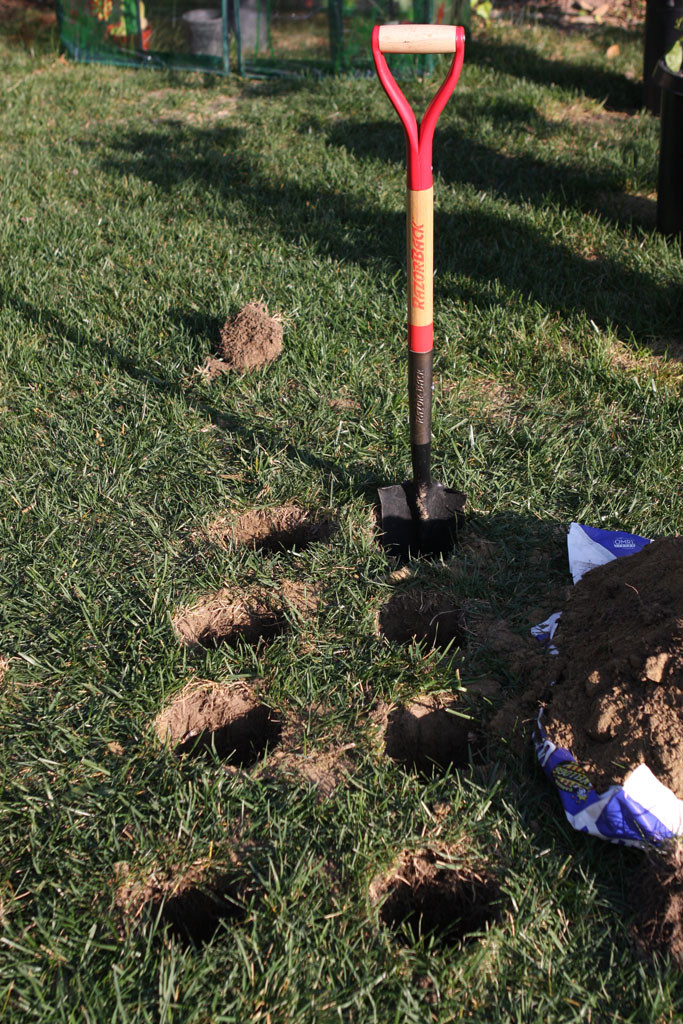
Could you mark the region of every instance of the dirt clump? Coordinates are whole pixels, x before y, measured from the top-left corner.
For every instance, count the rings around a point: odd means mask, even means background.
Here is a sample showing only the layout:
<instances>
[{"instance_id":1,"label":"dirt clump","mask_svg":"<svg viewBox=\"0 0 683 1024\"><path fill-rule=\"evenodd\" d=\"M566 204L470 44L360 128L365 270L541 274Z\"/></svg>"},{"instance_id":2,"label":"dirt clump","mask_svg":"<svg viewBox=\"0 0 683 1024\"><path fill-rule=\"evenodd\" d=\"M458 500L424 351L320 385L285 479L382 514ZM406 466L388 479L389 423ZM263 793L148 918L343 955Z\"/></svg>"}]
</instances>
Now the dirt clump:
<instances>
[{"instance_id":1,"label":"dirt clump","mask_svg":"<svg viewBox=\"0 0 683 1024\"><path fill-rule=\"evenodd\" d=\"M415 586L395 592L379 610L377 617L377 632L396 644L409 645L414 641L422 642L429 649L443 650L451 646L457 648L463 646L465 641L465 620L463 611L454 605L452 596L441 592L424 590Z\"/></svg>"},{"instance_id":2,"label":"dirt clump","mask_svg":"<svg viewBox=\"0 0 683 1024\"><path fill-rule=\"evenodd\" d=\"M447 693L419 698L407 705L400 704L388 712L384 734L385 753L393 760L406 767L428 775L444 771L451 767L463 767L469 764L470 750L477 745L478 735L462 701L454 698Z\"/></svg>"},{"instance_id":3,"label":"dirt clump","mask_svg":"<svg viewBox=\"0 0 683 1024\"><path fill-rule=\"evenodd\" d=\"M263 303L254 302L247 305L226 321L220 333L219 356L228 369L244 372L258 368L276 359L282 349L283 329L279 318L269 316L267 308Z\"/></svg>"},{"instance_id":4,"label":"dirt clump","mask_svg":"<svg viewBox=\"0 0 683 1024\"><path fill-rule=\"evenodd\" d=\"M387 927L397 930L404 929L416 941L431 933L445 944L452 944L483 929L500 917L500 887L495 875L486 866L473 864L455 851L445 847L403 852L386 875L377 877L370 886L370 898L379 908L380 919Z\"/></svg>"},{"instance_id":5,"label":"dirt clump","mask_svg":"<svg viewBox=\"0 0 683 1024\"><path fill-rule=\"evenodd\" d=\"M328 541L336 526L330 517L316 515L295 505L285 505L273 508L249 510L234 520L219 519L209 527L209 537L222 546L235 545L269 553L306 549L310 544Z\"/></svg>"},{"instance_id":6,"label":"dirt clump","mask_svg":"<svg viewBox=\"0 0 683 1024\"><path fill-rule=\"evenodd\" d=\"M244 767L251 766L279 741L282 729L282 717L269 706L258 701L246 684L223 685L208 680L192 682L155 718L154 729L160 741L171 745L175 754L194 756L211 751L229 764Z\"/></svg>"},{"instance_id":7,"label":"dirt clump","mask_svg":"<svg viewBox=\"0 0 683 1024\"><path fill-rule=\"evenodd\" d=\"M173 618L173 624L182 642L187 646L214 649L222 645L236 647L240 642L254 646L260 641L269 642L286 629L286 621L282 608L269 594L253 593L237 597L224 589L200 599L195 605L179 610Z\"/></svg>"},{"instance_id":8,"label":"dirt clump","mask_svg":"<svg viewBox=\"0 0 683 1024\"><path fill-rule=\"evenodd\" d=\"M199 947L212 939L224 921L241 922L245 917L245 886L239 875L237 861L235 857L223 864L207 859L198 860L186 868L176 866L151 872L144 878L134 877L128 864L123 862L116 865L117 888L113 903L122 915L124 927L133 927L158 919L182 945Z\"/></svg>"},{"instance_id":9,"label":"dirt clump","mask_svg":"<svg viewBox=\"0 0 683 1024\"><path fill-rule=\"evenodd\" d=\"M662 783L683 799L683 537L657 539L636 554L620 558L588 572L574 587L554 639L560 653L552 668L556 680L544 722L550 740L569 750L587 771L598 793L621 782L640 764L645 763Z\"/></svg>"}]
</instances>

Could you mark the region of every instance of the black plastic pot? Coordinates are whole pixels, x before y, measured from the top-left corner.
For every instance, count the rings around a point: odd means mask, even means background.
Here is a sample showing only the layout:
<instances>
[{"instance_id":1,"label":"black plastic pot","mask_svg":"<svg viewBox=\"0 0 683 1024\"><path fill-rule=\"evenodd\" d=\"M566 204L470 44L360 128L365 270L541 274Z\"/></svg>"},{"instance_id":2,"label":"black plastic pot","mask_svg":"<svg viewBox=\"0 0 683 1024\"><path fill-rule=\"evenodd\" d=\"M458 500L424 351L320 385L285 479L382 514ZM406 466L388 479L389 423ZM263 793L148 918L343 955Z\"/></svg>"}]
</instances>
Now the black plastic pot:
<instances>
[{"instance_id":1,"label":"black plastic pot","mask_svg":"<svg viewBox=\"0 0 683 1024\"><path fill-rule=\"evenodd\" d=\"M678 39L683 37L683 0L647 0L646 9L643 75L643 105L655 115L660 113L660 88L652 76L658 61L665 56Z\"/></svg>"},{"instance_id":2,"label":"black plastic pot","mask_svg":"<svg viewBox=\"0 0 683 1024\"><path fill-rule=\"evenodd\" d=\"M661 90L660 143L657 206L657 227L663 233L669 235L681 235L681 244L683 253L683 73L672 72L661 59L655 68L654 81Z\"/></svg>"}]
</instances>

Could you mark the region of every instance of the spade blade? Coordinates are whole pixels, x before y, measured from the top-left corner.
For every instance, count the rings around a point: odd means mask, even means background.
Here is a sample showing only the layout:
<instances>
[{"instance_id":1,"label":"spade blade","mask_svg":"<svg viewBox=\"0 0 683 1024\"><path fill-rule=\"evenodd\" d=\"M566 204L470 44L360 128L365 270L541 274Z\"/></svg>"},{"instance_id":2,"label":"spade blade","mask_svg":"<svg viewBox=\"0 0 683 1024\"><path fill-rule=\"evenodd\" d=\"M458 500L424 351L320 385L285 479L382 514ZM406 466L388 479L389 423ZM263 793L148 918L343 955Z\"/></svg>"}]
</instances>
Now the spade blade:
<instances>
[{"instance_id":1,"label":"spade blade","mask_svg":"<svg viewBox=\"0 0 683 1024\"><path fill-rule=\"evenodd\" d=\"M456 542L458 532L464 523L464 510L466 498L463 493L433 482L417 491L412 481L379 489L380 516L380 542L387 552L404 560L421 555L431 558L448 557Z\"/></svg>"}]
</instances>

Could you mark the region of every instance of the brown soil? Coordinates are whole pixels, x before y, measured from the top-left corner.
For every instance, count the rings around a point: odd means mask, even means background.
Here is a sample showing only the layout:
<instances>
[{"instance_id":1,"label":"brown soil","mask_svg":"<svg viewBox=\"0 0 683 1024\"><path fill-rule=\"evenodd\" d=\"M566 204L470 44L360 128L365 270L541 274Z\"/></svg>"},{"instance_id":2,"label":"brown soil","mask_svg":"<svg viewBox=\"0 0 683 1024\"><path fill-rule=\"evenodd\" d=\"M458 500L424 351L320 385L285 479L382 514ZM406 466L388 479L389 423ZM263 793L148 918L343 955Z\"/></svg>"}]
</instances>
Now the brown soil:
<instances>
[{"instance_id":1,"label":"brown soil","mask_svg":"<svg viewBox=\"0 0 683 1024\"><path fill-rule=\"evenodd\" d=\"M506 747L516 755L521 757L528 747L533 728L538 716L540 705L547 695L549 686L547 678L536 678L530 680L522 690L506 700L490 721L490 734L496 739L503 740Z\"/></svg>"},{"instance_id":2,"label":"brown soil","mask_svg":"<svg viewBox=\"0 0 683 1024\"><path fill-rule=\"evenodd\" d=\"M231 521L222 517L209 527L209 537L223 546L232 544L266 552L289 551L294 549L303 550L313 543L327 541L337 526L329 517L315 515L295 505L287 505L269 509L257 509L248 511Z\"/></svg>"},{"instance_id":3,"label":"brown soil","mask_svg":"<svg viewBox=\"0 0 683 1024\"><path fill-rule=\"evenodd\" d=\"M477 636L483 647L499 656L510 674L526 681L531 677L537 675L539 670L547 665L547 658L536 639L530 636L527 627L522 634L514 629L506 619L488 619L480 622L476 627Z\"/></svg>"},{"instance_id":4,"label":"brown soil","mask_svg":"<svg viewBox=\"0 0 683 1024\"><path fill-rule=\"evenodd\" d=\"M384 733L385 751L389 757L401 764L426 774L447 770L451 766L462 767L468 764L471 747L477 744L478 737L472 721L465 716L467 712L462 702L447 694L439 694L421 698L407 705L399 705L389 712Z\"/></svg>"},{"instance_id":5,"label":"brown soil","mask_svg":"<svg viewBox=\"0 0 683 1024\"><path fill-rule=\"evenodd\" d=\"M203 597L194 606L179 610L173 618L173 624L182 642L188 646L200 646L211 650L223 645L234 647L240 642L255 646L261 640L267 642L283 632L286 627L286 621L281 607L268 595L256 593L237 598L227 590Z\"/></svg>"},{"instance_id":6,"label":"brown soil","mask_svg":"<svg viewBox=\"0 0 683 1024\"><path fill-rule=\"evenodd\" d=\"M497 17L532 19L568 29L604 25L623 28L631 28L643 21L645 13L645 5L642 0L497 0L494 9Z\"/></svg>"},{"instance_id":7,"label":"brown soil","mask_svg":"<svg viewBox=\"0 0 683 1024\"><path fill-rule=\"evenodd\" d=\"M315 750L290 750L279 752L273 757L271 766L274 774L291 778L295 781L301 782L314 790L321 801L330 797L341 783L352 771L353 763L348 753L355 748L354 742L340 745L334 745L323 751Z\"/></svg>"},{"instance_id":8,"label":"brown soil","mask_svg":"<svg viewBox=\"0 0 683 1024\"><path fill-rule=\"evenodd\" d=\"M281 584L283 598L295 611L299 615L304 617L315 614L320 609L323 589L319 584L314 584L298 581L285 580Z\"/></svg>"},{"instance_id":9,"label":"brown soil","mask_svg":"<svg viewBox=\"0 0 683 1024\"><path fill-rule=\"evenodd\" d=\"M347 752L355 747L355 744L349 744L341 747L337 747L305 757L298 766L301 777L318 792L320 798L325 799L331 796L345 776L349 774L353 766Z\"/></svg>"},{"instance_id":10,"label":"brown soil","mask_svg":"<svg viewBox=\"0 0 683 1024\"><path fill-rule=\"evenodd\" d=\"M210 377L227 370L243 372L253 370L263 366L276 359L282 349L283 331L281 322L268 314L267 307L261 303L250 303L226 321L220 333L219 356L221 360L210 360L211 365L218 362L223 365L207 367Z\"/></svg>"},{"instance_id":11,"label":"brown soil","mask_svg":"<svg viewBox=\"0 0 683 1024\"><path fill-rule=\"evenodd\" d=\"M325 729L325 735L313 741L309 738L309 727L314 720L322 729L329 723L330 709L324 704L307 704L303 711L290 710L283 725L280 745L272 752L260 776L276 781L286 780L288 784L303 785L313 790L321 801L328 798L351 773L353 769L352 753L356 746L355 742L346 742L336 729Z\"/></svg>"},{"instance_id":12,"label":"brown soil","mask_svg":"<svg viewBox=\"0 0 683 1024\"><path fill-rule=\"evenodd\" d=\"M465 638L465 623L463 611L455 606L451 595L413 587L396 592L380 609L377 618L377 632L394 643L408 645L415 641L423 642L427 648L442 650L452 644L455 648L463 646Z\"/></svg>"},{"instance_id":13,"label":"brown soil","mask_svg":"<svg viewBox=\"0 0 683 1024\"><path fill-rule=\"evenodd\" d=\"M403 851L387 875L376 878L369 889L372 902L379 905L380 918L385 925L393 929L407 928L416 942L422 936L432 933L445 943L453 943L484 928L500 916L498 903L500 891L496 878L488 868L468 863L454 851L446 848Z\"/></svg>"},{"instance_id":14,"label":"brown soil","mask_svg":"<svg viewBox=\"0 0 683 1024\"><path fill-rule=\"evenodd\" d=\"M489 722L489 732L496 741L503 740L507 748L519 757L528 749L533 727L538 717L539 705L547 696L549 690L548 667L548 655L527 630L521 635L505 619L490 619L475 623L473 627L482 646L499 657L506 672L521 682L522 686L505 701ZM546 608L531 617L531 622L541 621L547 612ZM564 601L571 588L563 588L560 603Z\"/></svg>"},{"instance_id":15,"label":"brown soil","mask_svg":"<svg viewBox=\"0 0 683 1024\"><path fill-rule=\"evenodd\" d=\"M647 954L658 952L671 955L679 965L683 968L683 846L680 841L673 841L648 851L645 869L640 872L632 893L633 908L635 913L635 935L638 946Z\"/></svg>"},{"instance_id":16,"label":"brown soil","mask_svg":"<svg viewBox=\"0 0 683 1024\"><path fill-rule=\"evenodd\" d=\"M683 799L683 537L656 540L636 555L620 558L585 575L573 589L554 640L561 652L553 667L556 680L545 721L550 740L571 751L590 775L598 792L622 781L639 764L646 763L662 783Z\"/></svg>"},{"instance_id":17,"label":"brown soil","mask_svg":"<svg viewBox=\"0 0 683 1024\"><path fill-rule=\"evenodd\" d=\"M229 764L247 767L253 764L279 741L282 729L282 720L277 712L257 700L245 684L221 685L211 681L197 681L186 687L174 701L157 716L154 725L157 736L162 742L171 744L176 755L186 754L193 756L211 751Z\"/></svg>"},{"instance_id":18,"label":"brown soil","mask_svg":"<svg viewBox=\"0 0 683 1024\"><path fill-rule=\"evenodd\" d=\"M243 900L245 889L238 876L236 863L220 864L207 860L198 860L188 868L175 868L153 872L143 879L132 878L129 866L124 862L116 866L117 887L114 900L116 908L122 913L125 926L131 927L146 921L155 921L158 915L161 921L182 944L200 946L209 941L225 921L241 922L245 916Z\"/></svg>"}]
</instances>

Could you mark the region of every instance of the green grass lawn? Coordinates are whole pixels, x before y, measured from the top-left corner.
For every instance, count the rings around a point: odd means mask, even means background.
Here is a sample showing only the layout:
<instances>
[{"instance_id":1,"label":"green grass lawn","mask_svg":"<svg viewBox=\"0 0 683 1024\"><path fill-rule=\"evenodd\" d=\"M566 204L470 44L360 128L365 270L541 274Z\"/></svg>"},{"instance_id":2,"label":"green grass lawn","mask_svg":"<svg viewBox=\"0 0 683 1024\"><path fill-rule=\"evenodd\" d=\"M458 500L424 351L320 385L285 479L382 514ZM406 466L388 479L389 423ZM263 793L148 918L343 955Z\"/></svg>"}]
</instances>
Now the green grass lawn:
<instances>
[{"instance_id":1,"label":"green grass lawn","mask_svg":"<svg viewBox=\"0 0 683 1024\"><path fill-rule=\"evenodd\" d=\"M427 779L387 758L376 708L441 690L459 693L476 729L525 676L489 637L492 622L519 636L558 605L568 581L564 533L572 520L654 536L681 530L683 276L680 247L653 230L659 123L639 110L641 41L611 29L580 35L529 26L496 25L469 43L462 79L435 136L435 477L468 492L469 521L462 548L448 565L415 567L412 580L397 581L369 526L376 487L407 476L403 211L405 174L401 126L374 77L273 83L129 71L64 62L50 39L27 50L3 36L0 124L1 691L0 1022L237 1022L670 1022L683 1020L683 984L674 965L640 959L632 944L630 892L643 855L572 834L531 753L510 749L492 734L470 768L448 768ZM271 752L242 771L213 756L176 758L155 739L154 718L191 680L248 681L253 693L278 711L302 758L346 748L336 787L327 796ZM395 933L381 923L369 886L403 852L428 845L487 867L499 880L498 914L481 934L456 943ZM318 612L285 603L284 631L270 643L198 651L182 646L171 621L178 610L215 591L280 593L292 582L325 589ZM197 946L172 935L160 899L124 901L122 877L173 897L173 882L204 864L229 873L242 910ZM440 588L465 613L467 640L457 658L390 643L376 633L376 612L399 588ZM327 542L272 554L212 544L204 532L216 518L291 502L334 517L340 526ZM277 362L253 373L208 379L195 370L216 349L220 325L247 302L260 298L283 317L285 350ZM410 101L424 109L435 81L407 85ZM484 680L500 686L487 701L469 701L465 691Z\"/></svg>"}]
</instances>

